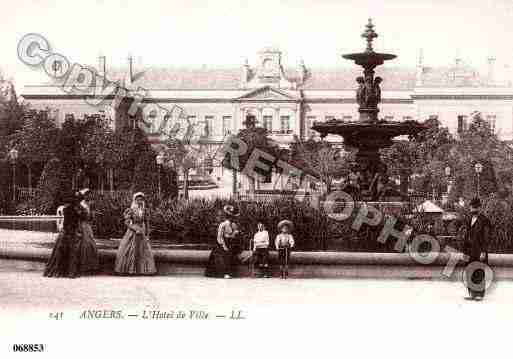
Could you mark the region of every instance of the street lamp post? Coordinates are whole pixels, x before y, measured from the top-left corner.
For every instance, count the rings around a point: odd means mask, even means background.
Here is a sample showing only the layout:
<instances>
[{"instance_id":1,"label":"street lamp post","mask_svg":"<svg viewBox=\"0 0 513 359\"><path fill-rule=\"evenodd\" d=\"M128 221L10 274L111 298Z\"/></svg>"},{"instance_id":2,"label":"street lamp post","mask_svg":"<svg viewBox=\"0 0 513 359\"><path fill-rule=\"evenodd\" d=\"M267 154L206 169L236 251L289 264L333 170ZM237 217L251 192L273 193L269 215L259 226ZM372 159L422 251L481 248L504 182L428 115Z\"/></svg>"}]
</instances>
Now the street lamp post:
<instances>
[{"instance_id":1,"label":"street lamp post","mask_svg":"<svg viewBox=\"0 0 513 359\"><path fill-rule=\"evenodd\" d=\"M451 179L451 169L448 165L445 169L445 174L447 177L447 188L446 201L448 201L450 190L451 192L451 184L452 186Z\"/></svg>"},{"instance_id":2,"label":"street lamp post","mask_svg":"<svg viewBox=\"0 0 513 359\"><path fill-rule=\"evenodd\" d=\"M477 175L477 196L479 199L480 195L480 175L483 169L483 165L480 163L476 163L474 167L475 167L475 171Z\"/></svg>"},{"instance_id":3,"label":"street lamp post","mask_svg":"<svg viewBox=\"0 0 513 359\"><path fill-rule=\"evenodd\" d=\"M451 169L448 165L445 169L445 173L447 177L447 195L450 192L452 183L451 182Z\"/></svg>"},{"instance_id":4,"label":"street lamp post","mask_svg":"<svg viewBox=\"0 0 513 359\"><path fill-rule=\"evenodd\" d=\"M12 201L15 202L16 200L16 162L18 158L19 152L14 148L10 150L8 155L10 163L11 163L12 167L12 174L13 172L12 179Z\"/></svg>"},{"instance_id":5,"label":"street lamp post","mask_svg":"<svg viewBox=\"0 0 513 359\"><path fill-rule=\"evenodd\" d=\"M161 198L161 168L164 162L164 155L161 153L159 153L156 157L156 161L158 168L158 194L160 200Z\"/></svg>"}]
</instances>

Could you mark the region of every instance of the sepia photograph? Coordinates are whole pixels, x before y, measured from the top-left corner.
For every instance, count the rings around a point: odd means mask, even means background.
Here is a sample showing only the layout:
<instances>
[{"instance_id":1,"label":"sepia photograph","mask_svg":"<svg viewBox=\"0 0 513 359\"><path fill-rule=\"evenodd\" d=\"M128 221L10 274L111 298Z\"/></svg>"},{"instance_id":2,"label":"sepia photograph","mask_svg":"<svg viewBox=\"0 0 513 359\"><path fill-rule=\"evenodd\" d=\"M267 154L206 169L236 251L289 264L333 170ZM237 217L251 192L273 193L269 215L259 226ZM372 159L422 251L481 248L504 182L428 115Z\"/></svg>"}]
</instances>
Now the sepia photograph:
<instances>
[{"instance_id":1,"label":"sepia photograph","mask_svg":"<svg viewBox=\"0 0 513 359\"><path fill-rule=\"evenodd\" d=\"M504 356L502 346L507 348L513 289L513 45L513 2L509 0L317 0L172 0L122 1L19 0L2 2L0 81L0 357L15 358L26 352L44 358L144 356L301 357L342 355L352 357Z\"/></svg>"}]
</instances>

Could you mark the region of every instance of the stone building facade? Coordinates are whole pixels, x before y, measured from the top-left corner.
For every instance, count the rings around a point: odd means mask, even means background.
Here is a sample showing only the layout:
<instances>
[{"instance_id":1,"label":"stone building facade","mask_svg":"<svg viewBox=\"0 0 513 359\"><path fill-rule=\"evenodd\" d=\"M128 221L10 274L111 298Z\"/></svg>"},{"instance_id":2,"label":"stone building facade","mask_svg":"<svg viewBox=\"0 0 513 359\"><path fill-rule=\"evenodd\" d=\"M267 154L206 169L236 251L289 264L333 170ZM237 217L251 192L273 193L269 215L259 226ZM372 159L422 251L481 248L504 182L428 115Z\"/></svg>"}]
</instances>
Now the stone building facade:
<instances>
[{"instance_id":1,"label":"stone building facade","mask_svg":"<svg viewBox=\"0 0 513 359\"><path fill-rule=\"evenodd\" d=\"M191 122L196 123L203 129L212 148L219 146L227 134L236 133L240 129L247 114L255 115L260 126L268 128L271 138L283 146L287 146L295 136L305 139L316 134L311 128L314 121L324 121L334 118L352 122L358 119L357 105L355 100L356 78L360 73L357 67L323 68L309 67L302 62L292 67L284 65L281 50L274 48L264 48L258 54L257 63L251 66L247 63L237 67L166 68L162 67L136 68L129 57L126 70L108 68L105 57L100 57L97 72L111 81L121 80L125 87L135 90L142 88L148 91L143 102L156 104L171 111L175 105L183 109ZM502 79L495 78L494 59L489 59L489 68L486 74L482 74L457 59L453 65L441 68L426 67L421 57L415 67L407 68L382 66L375 73L384 79L382 86L382 100L379 117L389 120L402 121L412 119L422 121L434 115L454 133L466 125L471 113L479 111L488 121L503 140L513 140L513 96L512 75ZM86 114L101 113L112 120L115 128L118 109L108 101L97 106L92 106L85 101L87 91L73 94L65 93L57 83L25 86L21 96L35 108L54 108L56 121L62 122L67 112L79 116ZM340 138L328 136L327 141L339 142ZM221 169L216 169L214 177L222 176ZM148 130L155 133L158 124Z\"/></svg>"}]
</instances>

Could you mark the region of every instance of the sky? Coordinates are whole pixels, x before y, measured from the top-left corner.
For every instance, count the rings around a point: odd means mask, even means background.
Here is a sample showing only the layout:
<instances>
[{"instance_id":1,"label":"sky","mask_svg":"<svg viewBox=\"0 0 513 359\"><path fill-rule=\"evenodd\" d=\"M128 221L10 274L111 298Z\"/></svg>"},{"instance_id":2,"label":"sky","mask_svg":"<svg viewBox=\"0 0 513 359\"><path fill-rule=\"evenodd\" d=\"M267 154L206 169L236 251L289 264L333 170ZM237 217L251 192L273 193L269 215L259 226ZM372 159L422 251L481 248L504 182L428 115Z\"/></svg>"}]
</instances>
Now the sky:
<instances>
[{"instance_id":1,"label":"sky","mask_svg":"<svg viewBox=\"0 0 513 359\"><path fill-rule=\"evenodd\" d=\"M282 62L293 67L303 60L306 66L352 66L349 62L341 58L341 54L364 50L364 40L360 37L368 18L372 18L379 37L374 41L376 50L395 53L398 57L392 65L415 66L421 48L423 52L424 63L430 66L451 65L457 56L469 64L484 70L489 56L495 57L498 69L513 61L513 0L395 0L381 1L359 0L289 0L279 1L261 0L247 1L219 0L214 1L200 0L179 1L175 0L97 0L87 1L53 0L15 0L2 5L2 20L0 24L0 41L2 52L0 64L4 77L13 79L17 88L44 80L43 69L31 69L19 61L16 53L17 43L27 33L39 33L49 40L53 51L63 54L72 62L96 65L100 54L106 55L107 66L122 66L126 64L128 55L132 55L138 67L157 65L190 66L242 65L247 58L250 64L256 64L257 52L265 46L276 46L282 50Z\"/></svg>"}]
</instances>

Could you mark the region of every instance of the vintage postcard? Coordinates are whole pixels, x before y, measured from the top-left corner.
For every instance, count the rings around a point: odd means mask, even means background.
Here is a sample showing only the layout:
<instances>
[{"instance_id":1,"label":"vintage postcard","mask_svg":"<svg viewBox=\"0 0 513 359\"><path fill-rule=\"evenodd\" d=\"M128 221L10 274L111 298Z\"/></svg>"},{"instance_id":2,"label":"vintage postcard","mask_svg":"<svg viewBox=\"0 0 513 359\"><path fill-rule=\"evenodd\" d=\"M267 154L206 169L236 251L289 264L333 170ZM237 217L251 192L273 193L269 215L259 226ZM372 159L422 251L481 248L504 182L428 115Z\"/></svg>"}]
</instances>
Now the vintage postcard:
<instances>
[{"instance_id":1,"label":"vintage postcard","mask_svg":"<svg viewBox=\"0 0 513 359\"><path fill-rule=\"evenodd\" d=\"M513 3L509 0L393 0L385 2L364 0L231 1L17 0L1 4L0 119L0 357L15 358L29 352L35 358L146 356L215 357L376 356L492 355L504 344L513 315L509 307L513 291L513 50L509 40L513 32Z\"/></svg>"}]
</instances>

